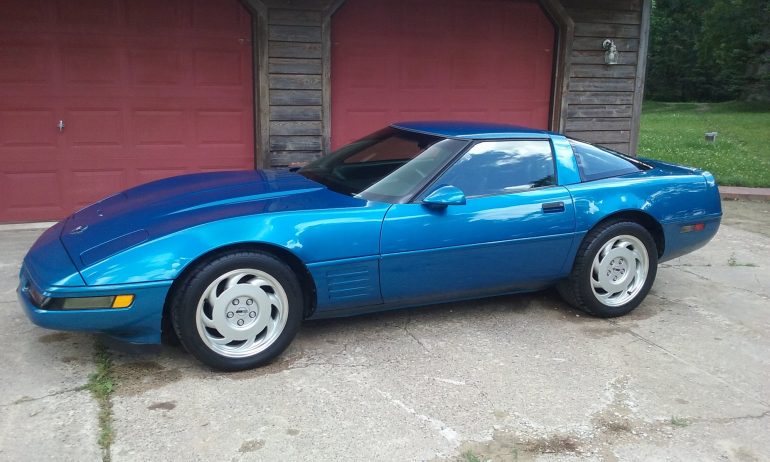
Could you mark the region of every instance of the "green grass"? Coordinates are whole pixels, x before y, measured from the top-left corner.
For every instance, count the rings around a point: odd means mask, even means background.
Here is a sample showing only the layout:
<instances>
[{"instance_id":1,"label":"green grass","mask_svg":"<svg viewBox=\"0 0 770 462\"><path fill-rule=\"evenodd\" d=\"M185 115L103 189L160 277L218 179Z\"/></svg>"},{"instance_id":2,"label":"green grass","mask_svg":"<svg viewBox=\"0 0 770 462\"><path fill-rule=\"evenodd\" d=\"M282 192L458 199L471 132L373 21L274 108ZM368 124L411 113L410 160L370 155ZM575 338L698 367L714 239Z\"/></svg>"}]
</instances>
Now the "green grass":
<instances>
[{"instance_id":1,"label":"green grass","mask_svg":"<svg viewBox=\"0 0 770 462\"><path fill-rule=\"evenodd\" d=\"M468 450L462 454L462 461L465 462L483 462L483 460L477 455L472 451Z\"/></svg>"},{"instance_id":2,"label":"green grass","mask_svg":"<svg viewBox=\"0 0 770 462\"><path fill-rule=\"evenodd\" d=\"M99 435L98 442L102 451L102 458L104 462L109 462L111 459L110 447L114 437L114 432L112 426L112 407L110 397L114 391L115 381L112 375L112 359L107 349L101 343L97 343L95 349L94 357L96 364L96 371L89 376L89 381L86 386L98 403L99 409Z\"/></svg>"},{"instance_id":3,"label":"green grass","mask_svg":"<svg viewBox=\"0 0 770 462\"><path fill-rule=\"evenodd\" d=\"M704 169L713 173L720 185L756 187L770 187L770 104L753 104L736 102L716 103L676 103L644 102L638 155ZM718 131L716 143L705 142L704 133Z\"/></svg>"},{"instance_id":4,"label":"green grass","mask_svg":"<svg viewBox=\"0 0 770 462\"><path fill-rule=\"evenodd\" d=\"M735 254L731 254L731 255L728 259L728 266L735 267L757 267L758 265L748 262L739 262L736 258Z\"/></svg>"},{"instance_id":5,"label":"green grass","mask_svg":"<svg viewBox=\"0 0 770 462\"><path fill-rule=\"evenodd\" d=\"M681 427L686 427L690 425L690 421L687 419L679 417L673 416L672 415L670 422L672 426L678 427L683 428Z\"/></svg>"}]
</instances>

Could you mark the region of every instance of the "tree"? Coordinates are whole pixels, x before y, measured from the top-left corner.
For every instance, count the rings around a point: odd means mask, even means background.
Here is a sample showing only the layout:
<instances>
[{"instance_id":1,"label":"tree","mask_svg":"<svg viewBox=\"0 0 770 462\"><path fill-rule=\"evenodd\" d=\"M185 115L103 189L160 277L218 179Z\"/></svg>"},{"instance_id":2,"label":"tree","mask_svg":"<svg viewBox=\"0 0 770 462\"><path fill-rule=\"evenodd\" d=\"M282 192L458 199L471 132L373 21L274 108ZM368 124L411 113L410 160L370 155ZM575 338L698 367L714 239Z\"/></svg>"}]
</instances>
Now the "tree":
<instances>
[{"instance_id":1,"label":"tree","mask_svg":"<svg viewBox=\"0 0 770 462\"><path fill-rule=\"evenodd\" d=\"M647 94L651 99L684 101L691 100L715 101L739 98L754 100L770 100L770 2L766 0L655 0L653 4Z\"/></svg>"}]
</instances>

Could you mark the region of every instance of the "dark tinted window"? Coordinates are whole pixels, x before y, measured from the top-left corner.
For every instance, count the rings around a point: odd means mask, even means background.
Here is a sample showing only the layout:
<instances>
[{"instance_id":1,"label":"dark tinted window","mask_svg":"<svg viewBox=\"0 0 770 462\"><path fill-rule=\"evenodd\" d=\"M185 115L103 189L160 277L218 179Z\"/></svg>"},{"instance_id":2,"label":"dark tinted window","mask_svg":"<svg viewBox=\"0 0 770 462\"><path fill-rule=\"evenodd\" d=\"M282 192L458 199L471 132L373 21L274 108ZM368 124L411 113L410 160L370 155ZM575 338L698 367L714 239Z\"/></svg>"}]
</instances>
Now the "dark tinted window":
<instances>
[{"instance_id":1,"label":"dark tinted window","mask_svg":"<svg viewBox=\"0 0 770 462\"><path fill-rule=\"evenodd\" d=\"M511 193L555 184L554 165L550 143L546 140L518 140L514 141L499 141L481 142L475 145L456 162L439 180L439 184L453 185L461 189L468 197L477 196Z\"/></svg>"},{"instance_id":2,"label":"dark tinted window","mask_svg":"<svg viewBox=\"0 0 770 462\"><path fill-rule=\"evenodd\" d=\"M616 153L582 142L574 140L569 140L573 148L583 181L589 181L632 173L639 171L644 165L620 154Z\"/></svg>"},{"instance_id":3,"label":"dark tinted window","mask_svg":"<svg viewBox=\"0 0 770 462\"><path fill-rule=\"evenodd\" d=\"M468 141L450 139L392 128L386 128L341 148L327 156L321 158L300 169L298 173L310 179L323 184L335 191L351 195L359 195L370 200L390 202L397 202L416 192L451 159L467 145Z\"/></svg>"}]
</instances>

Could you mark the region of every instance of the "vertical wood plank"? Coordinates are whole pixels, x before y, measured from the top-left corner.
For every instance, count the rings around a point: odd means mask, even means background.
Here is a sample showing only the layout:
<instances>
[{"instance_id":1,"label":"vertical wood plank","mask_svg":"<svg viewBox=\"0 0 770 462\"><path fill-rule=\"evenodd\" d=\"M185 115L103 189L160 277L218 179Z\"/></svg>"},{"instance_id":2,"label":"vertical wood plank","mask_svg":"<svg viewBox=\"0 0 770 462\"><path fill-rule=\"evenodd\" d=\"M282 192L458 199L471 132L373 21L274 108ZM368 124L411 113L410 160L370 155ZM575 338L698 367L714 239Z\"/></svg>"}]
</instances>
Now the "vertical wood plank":
<instances>
[{"instance_id":1,"label":"vertical wood plank","mask_svg":"<svg viewBox=\"0 0 770 462\"><path fill-rule=\"evenodd\" d=\"M324 11L322 29L322 115L321 117L323 125L323 156L330 152L331 130L331 47L331 16L344 4L345 0L333 0Z\"/></svg>"},{"instance_id":2,"label":"vertical wood plank","mask_svg":"<svg viewBox=\"0 0 770 462\"><path fill-rule=\"evenodd\" d=\"M632 119L632 127L630 141L630 154L636 156L638 147L644 88L646 72L647 56L649 44L650 23L651 11L651 0L644 0L642 8L642 21L640 29L640 46L638 56L635 90Z\"/></svg>"},{"instance_id":3,"label":"vertical wood plank","mask_svg":"<svg viewBox=\"0 0 770 462\"><path fill-rule=\"evenodd\" d=\"M557 25L557 51L555 55L551 114L550 129L562 133L566 127L568 102L567 98L569 94L568 88L571 62L572 47L575 25L569 14L558 0L540 0L541 6Z\"/></svg>"}]
</instances>

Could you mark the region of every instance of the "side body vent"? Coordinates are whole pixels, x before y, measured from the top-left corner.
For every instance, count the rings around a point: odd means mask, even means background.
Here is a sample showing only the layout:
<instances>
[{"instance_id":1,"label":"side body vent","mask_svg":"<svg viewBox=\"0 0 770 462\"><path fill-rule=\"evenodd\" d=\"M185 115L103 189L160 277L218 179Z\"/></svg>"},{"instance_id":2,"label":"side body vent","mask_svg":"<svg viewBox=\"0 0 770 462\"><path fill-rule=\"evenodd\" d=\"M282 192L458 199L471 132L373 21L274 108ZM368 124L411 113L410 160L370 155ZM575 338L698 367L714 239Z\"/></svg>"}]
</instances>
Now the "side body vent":
<instances>
[{"instance_id":1,"label":"side body vent","mask_svg":"<svg viewBox=\"0 0 770 462\"><path fill-rule=\"evenodd\" d=\"M379 264L377 256L365 259L358 259L354 262L340 262L312 264L308 266L317 286L318 304L317 311L334 310L350 307L373 305L382 303L379 284Z\"/></svg>"}]
</instances>

